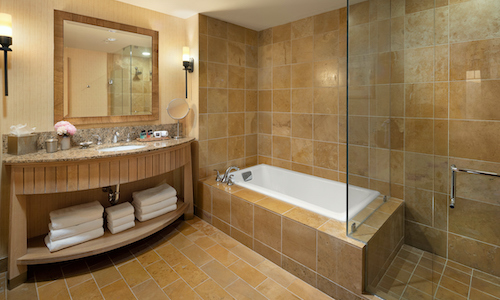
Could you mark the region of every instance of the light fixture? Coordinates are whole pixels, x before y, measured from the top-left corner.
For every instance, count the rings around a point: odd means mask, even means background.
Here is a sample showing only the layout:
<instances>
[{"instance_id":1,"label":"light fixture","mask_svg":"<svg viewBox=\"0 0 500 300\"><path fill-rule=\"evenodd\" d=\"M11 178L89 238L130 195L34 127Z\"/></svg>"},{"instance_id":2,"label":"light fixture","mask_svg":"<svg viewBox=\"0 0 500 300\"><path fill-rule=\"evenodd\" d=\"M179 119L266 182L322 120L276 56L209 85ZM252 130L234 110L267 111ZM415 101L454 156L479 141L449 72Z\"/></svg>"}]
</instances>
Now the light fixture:
<instances>
[{"instance_id":1,"label":"light fixture","mask_svg":"<svg viewBox=\"0 0 500 300\"><path fill-rule=\"evenodd\" d=\"M4 86L5 92L5 96L8 96L8 79L7 72L8 74L7 57L7 51L13 51L9 48L12 43L12 18L10 14L0 13L0 45L2 46L0 49L4 51L4 68L5 88Z\"/></svg>"},{"instance_id":2,"label":"light fixture","mask_svg":"<svg viewBox=\"0 0 500 300\"><path fill-rule=\"evenodd\" d=\"M188 94L187 93L188 89L187 84L187 74L188 72L191 73L194 71L194 59L190 57L189 48L190 47L183 47L183 57L182 55L183 60L183 64L185 72L186 82L186 99L188 98Z\"/></svg>"},{"instance_id":3,"label":"light fixture","mask_svg":"<svg viewBox=\"0 0 500 300\"><path fill-rule=\"evenodd\" d=\"M149 52L142 52L142 55L145 56L149 56L152 54Z\"/></svg>"}]
</instances>

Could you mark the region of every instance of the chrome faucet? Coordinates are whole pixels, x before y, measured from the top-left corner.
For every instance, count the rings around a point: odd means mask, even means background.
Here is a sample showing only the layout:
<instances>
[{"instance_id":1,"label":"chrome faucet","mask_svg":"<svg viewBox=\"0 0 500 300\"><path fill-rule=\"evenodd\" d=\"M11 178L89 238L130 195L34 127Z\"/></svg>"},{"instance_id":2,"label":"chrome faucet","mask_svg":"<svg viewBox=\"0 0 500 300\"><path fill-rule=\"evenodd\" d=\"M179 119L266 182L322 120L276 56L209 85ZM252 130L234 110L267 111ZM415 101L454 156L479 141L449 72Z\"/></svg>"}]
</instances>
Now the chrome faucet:
<instances>
[{"instance_id":1,"label":"chrome faucet","mask_svg":"<svg viewBox=\"0 0 500 300\"><path fill-rule=\"evenodd\" d=\"M235 166L231 166L227 168L222 178L221 182L224 183L229 183L230 181L230 174L229 176L230 171L234 170L238 171L239 169L239 167Z\"/></svg>"},{"instance_id":2,"label":"chrome faucet","mask_svg":"<svg viewBox=\"0 0 500 300\"><path fill-rule=\"evenodd\" d=\"M117 143L118 141L118 137L120 136L119 132L115 132L115 134L113 136L112 143Z\"/></svg>"},{"instance_id":3,"label":"chrome faucet","mask_svg":"<svg viewBox=\"0 0 500 300\"><path fill-rule=\"evenodd\" d=\"M92 136L97 137L97 145L102 145L102 140L100 136L98 135L94 135Z\"/></svg>"}]
</instances>

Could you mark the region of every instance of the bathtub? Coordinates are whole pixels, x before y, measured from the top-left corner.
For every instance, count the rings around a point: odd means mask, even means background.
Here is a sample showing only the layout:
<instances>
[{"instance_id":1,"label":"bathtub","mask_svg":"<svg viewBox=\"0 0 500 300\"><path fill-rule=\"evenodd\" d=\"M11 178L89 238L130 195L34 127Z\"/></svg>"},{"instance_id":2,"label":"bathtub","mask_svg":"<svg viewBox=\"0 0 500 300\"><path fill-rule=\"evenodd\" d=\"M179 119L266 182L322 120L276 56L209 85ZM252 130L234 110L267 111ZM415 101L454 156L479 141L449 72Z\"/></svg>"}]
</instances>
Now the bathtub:
<instances>
[{"instance_id":1,"label":"bathtub","mask_svg":"<svg viewBox=\"0 0 500 300\"><path fill-rule=\"evenodd\" d=\"M246 188L306 209L324 216L345 222L346 220L346 184L272 166L263 164L240 170L232 173L235 184ZM353 186L349 186L349 216L349 220L381 194L379 192L363 188ZM244 181L245 177L249 181ZM247 177L251 174L250 178Z\"/></svg>"}]
</instances>

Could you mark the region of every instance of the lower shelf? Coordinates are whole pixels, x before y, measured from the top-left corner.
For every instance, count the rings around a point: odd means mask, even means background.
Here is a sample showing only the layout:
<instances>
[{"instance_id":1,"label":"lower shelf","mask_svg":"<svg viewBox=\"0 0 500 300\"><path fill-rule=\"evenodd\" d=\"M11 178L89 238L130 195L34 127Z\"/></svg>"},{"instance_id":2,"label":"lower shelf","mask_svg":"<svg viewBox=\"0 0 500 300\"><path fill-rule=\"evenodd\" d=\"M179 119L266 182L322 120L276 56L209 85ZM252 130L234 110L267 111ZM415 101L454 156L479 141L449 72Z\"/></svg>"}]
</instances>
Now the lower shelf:
<instances>
[{"instance_id":1,"label":"lower shelf","mask_svg":"<svg viewBox=\"0 0 500 300\"><path fill-rule=\"evenodd\" d=\"M102 237L80 244L51 253L46 246L44 242L45 235L32 238L28 240L27 253L17 260L18 264L23 265L31 265L52 263L71 260L91 256L113 250L132 243L144 238L164 228L172 223L185 213L190 205L178 200L176 210L150 220L143 222L136 221L136 226L132 228L117 234L111 234L107 229Z\"/></svg>"}]
</instances>

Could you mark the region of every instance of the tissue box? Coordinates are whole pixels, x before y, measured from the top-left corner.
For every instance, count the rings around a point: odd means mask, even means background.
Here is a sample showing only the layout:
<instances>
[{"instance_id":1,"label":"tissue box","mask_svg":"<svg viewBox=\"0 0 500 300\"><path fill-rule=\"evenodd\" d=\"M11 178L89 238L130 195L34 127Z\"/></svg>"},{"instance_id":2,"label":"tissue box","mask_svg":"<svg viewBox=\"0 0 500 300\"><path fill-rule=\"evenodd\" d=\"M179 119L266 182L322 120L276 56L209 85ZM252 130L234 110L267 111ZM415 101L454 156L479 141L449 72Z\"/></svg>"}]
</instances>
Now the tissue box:
<instances>
[{"instance_id":1,"label":"tissue box","mask_svg":"<svg viewBox=\"0 0 500 300\"><path fill-rule=\"evenodd\" d=\"M38 136L34 134L29 134L31 135L20 136L8 135L8 149L7 153L14 155L21 155L30 153L37 152L37 145L36 141Z\"/></svg>"}]
</instances>

